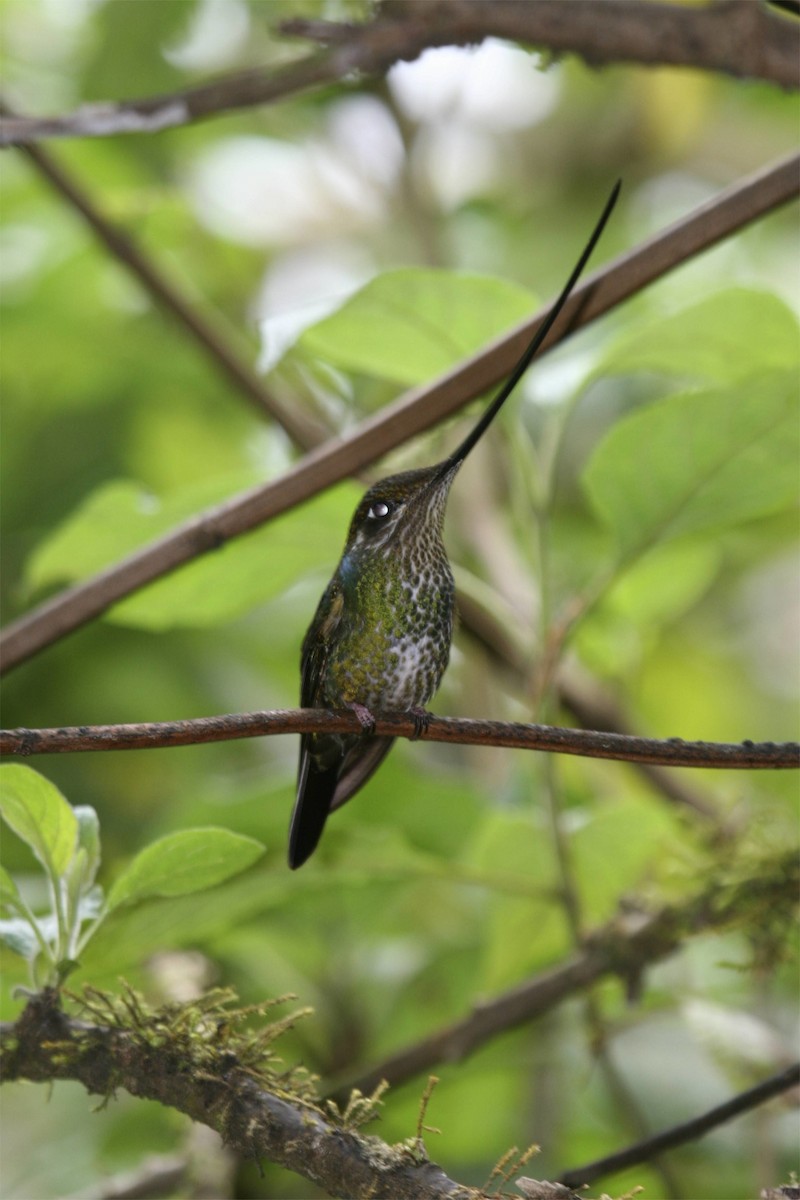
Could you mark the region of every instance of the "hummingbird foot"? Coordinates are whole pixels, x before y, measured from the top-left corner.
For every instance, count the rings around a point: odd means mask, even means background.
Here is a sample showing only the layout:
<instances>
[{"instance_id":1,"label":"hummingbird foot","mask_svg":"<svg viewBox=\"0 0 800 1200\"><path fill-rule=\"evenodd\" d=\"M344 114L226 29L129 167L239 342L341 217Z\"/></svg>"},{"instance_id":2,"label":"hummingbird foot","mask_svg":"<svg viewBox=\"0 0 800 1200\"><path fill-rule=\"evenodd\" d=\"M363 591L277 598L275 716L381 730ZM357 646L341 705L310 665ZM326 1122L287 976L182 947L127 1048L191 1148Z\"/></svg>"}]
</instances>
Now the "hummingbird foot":
<instances>
[{"instance_id":1,"label":"hummingbird foot","mask_svg":"<svg viewBox=\"0 0 800 1200\"><path fill-rule=\"evenodd\" d=\"M353 701L347 703L346 707L354 712L365 733L373 733L375 728L375 718L369 708L357 702Z\"/></svg>"},{"instance_id":2,"label":"hummingbird foot","mask_svg":"<svg viewBox=\"0 0 800 1200\"><path fill-rule=\"evenodd\" d=\"M417 740L426 732L430 724L432 714L423 707L419 706L412 706L409 711L413 718L414 722L414 732L411 736L410 740Z\"/></svg>"}]
</instances>

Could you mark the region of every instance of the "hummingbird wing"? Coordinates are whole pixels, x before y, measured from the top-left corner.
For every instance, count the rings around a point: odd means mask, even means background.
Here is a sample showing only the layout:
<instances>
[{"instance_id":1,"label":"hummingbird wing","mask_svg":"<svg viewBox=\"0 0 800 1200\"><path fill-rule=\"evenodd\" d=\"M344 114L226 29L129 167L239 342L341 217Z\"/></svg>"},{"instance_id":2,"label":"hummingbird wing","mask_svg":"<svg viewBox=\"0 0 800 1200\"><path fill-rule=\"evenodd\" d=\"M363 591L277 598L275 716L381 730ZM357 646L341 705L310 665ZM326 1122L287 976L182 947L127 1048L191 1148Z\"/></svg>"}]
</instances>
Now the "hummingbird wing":
<instances>
[{"instance_id":1,"label":"hummingbird wing","mask_svg":"<svg viewBox=\"0 0 800 1200\"><path fill-rule=\"evenodd\" d=\"M317 845L330 809L338 778L343 752L341 744L335 737L316 734L302 734L301 738L296 799L290 822L288 860L291 869L297 869L309 857ZM331 641L341 620L344 604L344 596L338 580L334 577L323 595L302 647L301 660L301 707L323 706L322 687Z\"/></svg>"},{"instance_id":2,"label":"hummingbird wing","mask_svg":"<svg viewBox=\"0 0 800 1200\"><path fill-rule=\"evenodd\" d=\"M294 870L310 857L317 845L329 813L343 804L362 786L382 762L394 739L351 737L304 733L301 737L296 801L291 817L289 837L289 865ZM301 707L324 707L323 684L330 646L343 614L344 596L339 580L335 576L322 598L303 645L301 659Z\"/></svg>"}]
</instances>

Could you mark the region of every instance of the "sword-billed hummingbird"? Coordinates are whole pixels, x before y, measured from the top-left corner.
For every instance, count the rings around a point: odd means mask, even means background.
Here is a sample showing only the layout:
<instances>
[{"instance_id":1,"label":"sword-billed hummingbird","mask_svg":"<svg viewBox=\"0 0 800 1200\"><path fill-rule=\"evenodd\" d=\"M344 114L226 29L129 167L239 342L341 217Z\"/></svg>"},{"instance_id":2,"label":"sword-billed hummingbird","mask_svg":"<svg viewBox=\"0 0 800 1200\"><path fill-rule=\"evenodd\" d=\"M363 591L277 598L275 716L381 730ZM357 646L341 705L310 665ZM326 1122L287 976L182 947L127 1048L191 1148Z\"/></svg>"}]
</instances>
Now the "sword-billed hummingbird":
<instances>
[{"instance_id":1,"label":"sword-billed hummingbird","mask_svg":"<svg viewBox=\"0 0 800 1200\"><path fill-rule=\"evenodd\" d=\"M506 382L470 433L447 459L436 465L391 476L373 485L365 494L352 518L343 555L322 597L303 643L301 658L301 705L306 708L352 709L364 728L364 734L302 734L296 799L289 827L289 867L299 868L315 850L329 813L347 801L371 776L390 749L393 738L370 736L375 712L413 712L422 728L426 715L423 708L436 691L448 663L453 628L454 582L442 538L446 502L455 474L524 374L562 309L605 227L620 191L617 183L587 244L564 287Z\"/></svg>"}]
</instances>

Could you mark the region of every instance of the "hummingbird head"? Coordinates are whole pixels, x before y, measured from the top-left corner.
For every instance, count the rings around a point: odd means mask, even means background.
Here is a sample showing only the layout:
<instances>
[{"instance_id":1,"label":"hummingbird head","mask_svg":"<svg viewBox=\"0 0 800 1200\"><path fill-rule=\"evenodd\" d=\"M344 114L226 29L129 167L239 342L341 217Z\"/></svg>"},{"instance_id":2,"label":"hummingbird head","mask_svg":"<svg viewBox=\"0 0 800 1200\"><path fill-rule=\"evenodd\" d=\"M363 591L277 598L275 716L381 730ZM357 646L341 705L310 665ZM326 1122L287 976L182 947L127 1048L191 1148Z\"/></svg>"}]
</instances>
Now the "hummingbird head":
<instances>
[{"instance_id":1,"label":"hummingbird head","mask_svg":"<svg viewBox=\"0 0 800 1200\"><path fill-rule=\"evenodd\" d=\"M448 460L430 467L403 472L379 481L365 493L352 518L347 538L346 553L356 556L363 554L401 552L404 543L430 538L441 539L446 502L450 487L460 464Z\"/></svg>"}]
</instances>

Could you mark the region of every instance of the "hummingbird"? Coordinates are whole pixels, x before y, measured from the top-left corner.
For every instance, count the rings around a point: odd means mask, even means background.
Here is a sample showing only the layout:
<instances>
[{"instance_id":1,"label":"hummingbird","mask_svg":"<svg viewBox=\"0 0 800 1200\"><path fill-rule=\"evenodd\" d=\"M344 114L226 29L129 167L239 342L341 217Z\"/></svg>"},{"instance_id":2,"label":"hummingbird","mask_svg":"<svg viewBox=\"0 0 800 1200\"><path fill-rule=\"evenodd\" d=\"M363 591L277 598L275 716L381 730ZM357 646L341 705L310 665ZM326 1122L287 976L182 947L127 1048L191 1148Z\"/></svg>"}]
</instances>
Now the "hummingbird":
<instances>
[{"instance_id":1,"label":"hummingbird","mask_svg":"<svg viewBox=\"0 0 800 1200\"><path fill-rule=\"evenodd\" d=\"M304 640L301 653L301 707L352 710L360 720L362 734L301 734L296 800L290 822L288 860L291 869L299 868L315 850L329 814L350 799L370 778L389 751L394 738L373 735L375 712L412 712L419 737L429 717L424 708L436 691L448 664L454 618L454 580L442 538L446 504L455 476L527 369L561 311L603 231L620 192L618 181L566 284L511 373L473 429L450 456L438 464L393 475L371 486L355 509L340 562L322 596Z\"/></svg>"}]
</instances>

